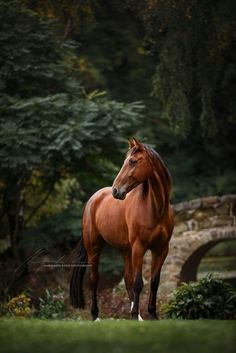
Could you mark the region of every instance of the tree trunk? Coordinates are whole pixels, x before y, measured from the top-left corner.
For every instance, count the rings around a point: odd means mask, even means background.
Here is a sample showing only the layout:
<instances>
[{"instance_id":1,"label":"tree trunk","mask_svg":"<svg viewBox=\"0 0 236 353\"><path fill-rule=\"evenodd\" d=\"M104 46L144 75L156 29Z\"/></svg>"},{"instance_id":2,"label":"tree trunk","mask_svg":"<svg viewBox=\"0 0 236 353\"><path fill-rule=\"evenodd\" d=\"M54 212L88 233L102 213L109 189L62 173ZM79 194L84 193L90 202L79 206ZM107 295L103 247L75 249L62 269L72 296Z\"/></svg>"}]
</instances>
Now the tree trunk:
<instances>
[{"instance_id":1,"label":"tree trunk","mask_svg":"<svg viewBox=\"0 0 236 353\"><path fill-rule=\"evenodd\" d=\"M23 252L19 250L19 246L20 234L22 230L23 218L23 203L24 205L22 194L22 187L20 178L15 177L7 181L4 198L5 210L7 214L9 231L10 241L13 253L14 256L18 265L23 261L24 261L24 257Z\"/></svg>"}]
</instances>

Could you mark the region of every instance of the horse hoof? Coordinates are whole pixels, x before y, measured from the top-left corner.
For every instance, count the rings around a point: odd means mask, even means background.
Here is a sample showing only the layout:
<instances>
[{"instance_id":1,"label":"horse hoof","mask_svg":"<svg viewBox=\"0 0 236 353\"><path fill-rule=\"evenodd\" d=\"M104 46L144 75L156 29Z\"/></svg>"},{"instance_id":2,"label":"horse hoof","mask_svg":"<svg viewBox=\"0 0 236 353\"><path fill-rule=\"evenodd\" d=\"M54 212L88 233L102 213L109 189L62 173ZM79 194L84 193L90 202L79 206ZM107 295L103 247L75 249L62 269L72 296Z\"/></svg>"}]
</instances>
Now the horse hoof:
<instances>
[{"instance_id":1,"label":"horse hoof","mask_svg":"<svg viewBox=\"0 0 236 353\"><path fill-rule=\"evenodd\" d=\"M137 321L138 321L138 316L134 315L136 316L132 315L131 318L132 320Z\"/></svg>"}]
</instances>

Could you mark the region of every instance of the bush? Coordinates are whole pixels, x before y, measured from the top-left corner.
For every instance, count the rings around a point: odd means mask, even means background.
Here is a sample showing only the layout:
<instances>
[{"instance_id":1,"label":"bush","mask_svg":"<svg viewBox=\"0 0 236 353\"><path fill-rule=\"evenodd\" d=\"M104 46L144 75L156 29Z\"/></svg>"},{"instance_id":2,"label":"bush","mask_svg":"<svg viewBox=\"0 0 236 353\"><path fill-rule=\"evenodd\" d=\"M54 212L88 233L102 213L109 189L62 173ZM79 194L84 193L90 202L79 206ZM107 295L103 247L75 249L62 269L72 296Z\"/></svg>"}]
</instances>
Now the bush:
<instances>
[{"instance_id":1,"label":"bush","mask_svg":"<svg viewBox=\"0 0 236 353\"><path fill-rule=\"evenodd\" d=\"M182 284L175 293L174 298L170 300L168 304L163 304L161 309L166 318L191 319L236 319L236 293L231 286L212 274L208 274L208 275L196 283Z\"/></svg>"},{"instance_id":2,"label":"bush","mask_svg":"<svg viewBox=\"0 0 236 353\"><path fill-rule=\"evenodd\" d=\"M21 294L17 296L12 298L4 305L5 309L5 312L2 313L6 314L9 314L13 316L18 316L25 317L30 316L33 312L33 311L31 307L31 298L27 297L25 294Z\"/></svg>"},{"instance_id":3,"label":"bush","mask_svg":"<svg viewBox=\"0 0 236 353\"><path fill-rule=\"evenodd\" d=\"M37 316L44 319L56 319L63 318L65 317L65 313L66 305L65 307L64 297L63 293L60 288L59 288L55 294L50 293L50 290L45 290L46 294L45 298L39 298L40 304L39 302L39 307L38 311Z\"/></svg>"}]
</instances>

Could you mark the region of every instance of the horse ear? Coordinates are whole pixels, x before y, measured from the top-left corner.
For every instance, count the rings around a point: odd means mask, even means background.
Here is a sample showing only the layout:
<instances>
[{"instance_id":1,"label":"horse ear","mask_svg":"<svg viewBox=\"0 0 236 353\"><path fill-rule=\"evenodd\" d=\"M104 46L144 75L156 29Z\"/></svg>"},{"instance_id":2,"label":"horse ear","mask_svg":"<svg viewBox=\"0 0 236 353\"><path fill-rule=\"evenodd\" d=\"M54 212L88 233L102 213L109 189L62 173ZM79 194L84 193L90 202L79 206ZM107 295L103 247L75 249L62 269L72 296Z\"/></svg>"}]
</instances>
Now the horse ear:
<instances>
[{"instance_id":1,"label":"horse ear","mask_svg":"<svg viewBox=\"0 0 236 353\"><path fill-rule=\"evenodd\" d=\"M134 142L132 141L134 140L128 139L129 148L131 149L131 148L135 146Z\"/></svg>"},{"instance_id":2,"label":"horse ear","mask_svg":"<svg viewBox=\"0 0 236 353\"><path fill-rule=\"evenodd\" d=\"M133 138L133 146L138 147L142 147L142 142L141 144L138 140L137 142L137 139Z\"/></svg>"}]
</instances>

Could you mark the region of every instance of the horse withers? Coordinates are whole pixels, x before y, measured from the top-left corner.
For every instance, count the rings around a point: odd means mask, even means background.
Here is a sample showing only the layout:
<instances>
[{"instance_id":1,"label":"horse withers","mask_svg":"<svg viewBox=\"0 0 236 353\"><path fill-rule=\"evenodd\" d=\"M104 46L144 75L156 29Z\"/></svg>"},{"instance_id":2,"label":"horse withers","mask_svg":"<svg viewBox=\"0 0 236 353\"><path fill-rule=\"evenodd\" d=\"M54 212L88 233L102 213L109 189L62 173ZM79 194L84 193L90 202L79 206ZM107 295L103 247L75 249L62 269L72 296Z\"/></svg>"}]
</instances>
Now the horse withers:
<instances>
[{"instance_id":1,"label":"horse withers","mask_svg":"<svg viewBox=\"0 0 236 353\"><path fill-rule=\"evenodd\" d=\"M122 253L124 261L124 279L130 302L132 319L139 319L139 298L143 287L142 270L143 258L146 251L150 248L152 256L150 292L148 307L148 311L151 319L157 319L156 300L160 277L161 268L168 253L168 245L173 229L173 214L170 202L171 177L168 170L158 153L153 149L133 139L129 144L129 148L123 166L114 181L113 186L104 188L95 193L88 201L84 210L82 226L83 233L79 246L76 266L74 267L70 283L70 295L72 306L84 309L83 284L83 279L87 264L90 270L90 279L92 294L92 301L91 312L93 320L98 319L97 290L99 278L98 268L100 255L104 241L117 249Z\"/></svg>"}]
</instances>

